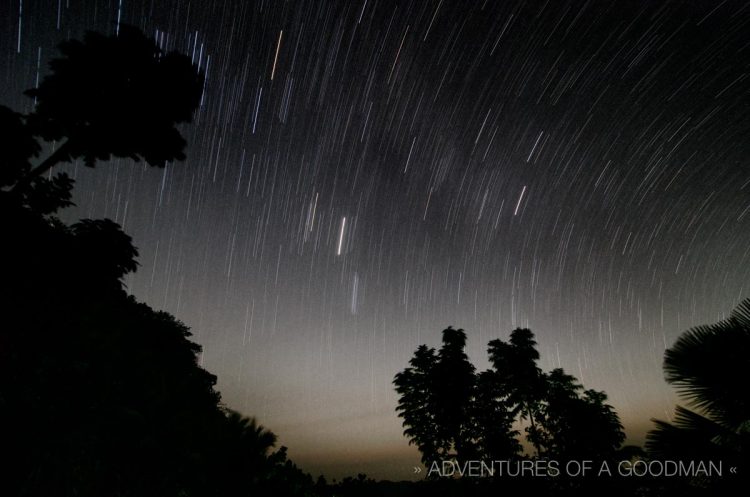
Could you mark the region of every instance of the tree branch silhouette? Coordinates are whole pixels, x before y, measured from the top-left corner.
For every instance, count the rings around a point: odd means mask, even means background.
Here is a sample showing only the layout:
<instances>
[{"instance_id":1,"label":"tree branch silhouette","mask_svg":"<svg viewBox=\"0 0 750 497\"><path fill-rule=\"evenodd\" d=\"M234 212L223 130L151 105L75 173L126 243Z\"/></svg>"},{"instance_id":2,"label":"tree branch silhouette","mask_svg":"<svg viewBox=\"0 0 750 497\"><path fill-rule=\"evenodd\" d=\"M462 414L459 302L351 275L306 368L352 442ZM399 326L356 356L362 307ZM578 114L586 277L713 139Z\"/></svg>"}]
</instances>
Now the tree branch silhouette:
<instances>
[{"instance_id":1,"label":"tree branch silhouette","mask_svg":"<svg viewBox=\"0 0 750 497\"><path fill-rule=\"evenodd\" d=\"M45 173L61 162L67 162L71 160L70 151L71 147L69 138L51 154L38 165L32 169L15 183L9 191L18 193L29 187L29 186L35 178L43 176Z\"/></svg>"}]
</instances>

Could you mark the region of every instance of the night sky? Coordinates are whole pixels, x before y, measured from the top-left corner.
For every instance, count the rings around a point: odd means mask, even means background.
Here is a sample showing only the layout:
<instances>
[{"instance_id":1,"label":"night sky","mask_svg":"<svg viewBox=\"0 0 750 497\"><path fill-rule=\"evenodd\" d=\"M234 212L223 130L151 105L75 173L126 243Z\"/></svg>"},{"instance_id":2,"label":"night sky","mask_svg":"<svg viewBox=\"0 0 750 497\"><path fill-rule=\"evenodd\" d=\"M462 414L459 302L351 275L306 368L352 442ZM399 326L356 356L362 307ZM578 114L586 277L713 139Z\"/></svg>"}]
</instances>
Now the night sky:
<instances>
[{"instance_id":1,"label":"night sky","mask_svg":"<svg viewBox=\"0 0 750 497\"><path fill-rule=\"evenodd\" d=\"M34 103L21 92L37 84L58 42L94 30L113 34L119 21L139 26L165 49L186 52L208 74L204 97L193 124L181 127L188 141L187 160L160 170L124 159L89 170L80 162L63 168L76 175L75 203L63 218L108 217L122 224L140 250L140 270L126 279L128 290L151 306L171 312L188 325L203 348L201 364L215 374L225 403L273 429L301 469L334 477L363 472L374 478L409 479L420 455L404 438L391 382L419 344L439 345L441 330L449 325L467 330L469 356L479 369L487 368L486 343L522 325L536 332L544 370L560 366L591 388L604 389L624 422L630 442L641 443L653 417L668 418L677 399L661 376L662 354L686 328L723 319L750 290L750 8L748 2L462 1L146 1L2 1L0 40L0 103L26 113Z\"/></svg>"}]
</instances>

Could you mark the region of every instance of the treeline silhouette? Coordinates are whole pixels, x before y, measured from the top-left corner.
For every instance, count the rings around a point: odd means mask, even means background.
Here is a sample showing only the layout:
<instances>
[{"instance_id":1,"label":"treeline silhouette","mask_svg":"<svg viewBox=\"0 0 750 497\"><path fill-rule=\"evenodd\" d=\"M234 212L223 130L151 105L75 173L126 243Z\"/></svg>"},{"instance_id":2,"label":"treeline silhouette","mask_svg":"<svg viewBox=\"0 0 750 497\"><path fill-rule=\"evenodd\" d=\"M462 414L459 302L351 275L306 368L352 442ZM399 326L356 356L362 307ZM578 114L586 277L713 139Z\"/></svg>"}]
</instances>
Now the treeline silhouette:
<instances>
[{"instance_id":1,"label":"treeline silhouette","mask_svg":"<svg viewBox=\"0 0 750 497\"><path fill-rule=\"evenodd\" d=\"M427 478L437 479L436 486L463 494L490 495L499 491L526 491L538 495L577 495L582 492L625 495L745 495L741 484L748 481L750 440L750 410L748 390L750 371L750 300L745 300L721 323L688 329L665 354L664 367L666 378L694 410L677 406L673 423L653 419L657 427L647 435L646 451L634 446L620 446L625 438L619 418L604 392L586 389L574 377L557 368L545 374L536 364L540 357L532 331L520 328L513 331L508 341L490 340L487 350L492 368L478 373L465 354L466 332L449 327L442 332L442 345L438 351L423 344L417 348L407 368L396 374L393 382L400 399L396 409L405 427L404 435L420 450ZM469 461L553 461L609 462L609 468L617 468L620 461L628 461L642 470L655 461L657 470L642 477L584 478L543 478L493 473L491 464L478 481L445 483L445 469L465 467ZM697 474L672 478L656 475L663 461L686 463L709 462L722 464L722 475Z\"/></svg>"},{"instance_id":2,"label":"treeline silhouette","mask_svg":"<svg viewBox=\"0 0 750 497\"><path fill-rule=\"evenodd\" d=\"M398 410L406 428L405 434L421 450L423 463L429 468L436 462L452 459L460 463L475 459L504 460L519 457L523 451L516 427L517 422L525 422L525 438L533 448L537 458L561 459L608 458L613 456L625 437L618 417L613 408L605 403L606 394L592 390L584 390L577 380L559 368L545 374L537 365L539 357L533 333L527 329L515 329L507 343L497 339L489 343L488 351L492 368L477 374L465 353L466 335L464 331L449 328L443 331L441 347L438 352L423 345L417 349L408 368L396 375L394 383L400 396Z\"/></svg>"},{"instance_id":3,"label":"treeline silhouette","mask_svg":"<svg viewBox=\"0 0 750 497\"><path fill-rule=\"evenodd\" d=\"M442 346L437 351L424 345L417 348L408 367L395 376L394 384L400 400L397 409L405 428L404 433L419 450L429 479L446 478L445 468L465 467L471 461L483 461L490 464L494 461L549 460L614 460L625 457L618 451L625 437L619 418L602 391L587 390L572 376L559 369L544 373L536 362L540 359L532 331L521 328L514 330L507 342L497 339L488 343L488 353L492 368L478 373L465 354L467 335L463 330L450 327L442 331ZM562 475L553 482L537 477L537 472L521 474L516 470L495 475L494 470L482 473L481 478L502 482L505 489L532 490L536 494L579 490L582 479L570 481ZM473 486L460 492L476 493L479 487ZM526 442L532 453L525 453L522 441ZM487 492L497 491L492 486ZM525 432L522 438L519 427Z\"/></svg>"},{"instance_id":4,"label":"treeline silhouette","mask_svg":"<svg viewBox=\"0 0 750 497\"><path fill-rule=\"evenodd\" d=\"M33 111L25 116L0 106L0 133L3 138L0 171L0 217L2 276L0 280L0 446L3 453L1 495L30 496L152 496L313 495L314 481L287 459L285 446L274 450L276 436L254 421L224 407L215 388L216 377L197 365L200 346L190 340L190 330L168 313L156 311L125 293L123 277L137 268L137 251L128 235L114 221L85 219L68 225L55 216L60 209L71 205L72 179L63 172L51 174L52 166L81 158L89 168L112 157L128 157L157 167L184 158L185 142L175 125L189 121L200 100L204 78L187 56L163 52L137 29L121 25L117 37L88 33L83 41L67 41L60 46L63 57L51 61L51 72L36 88L25 92L37 102Z\"/></svg>"}]
</instances>

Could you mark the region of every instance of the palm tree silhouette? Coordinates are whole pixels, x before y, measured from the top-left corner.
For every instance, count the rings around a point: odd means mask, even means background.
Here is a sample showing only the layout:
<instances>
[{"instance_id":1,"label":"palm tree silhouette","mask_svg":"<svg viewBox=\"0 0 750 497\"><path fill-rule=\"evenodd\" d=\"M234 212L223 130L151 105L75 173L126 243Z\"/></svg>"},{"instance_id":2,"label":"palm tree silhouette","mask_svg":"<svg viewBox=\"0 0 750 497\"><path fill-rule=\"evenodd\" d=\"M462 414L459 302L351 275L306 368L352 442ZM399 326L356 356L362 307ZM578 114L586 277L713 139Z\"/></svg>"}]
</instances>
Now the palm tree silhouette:
<instances>
[{"instance_id":1,"label":"palm tree silhouette","mask_svg":"<svg viewBox=\"0 0 750 497\"><path fill-rule=\"evenodd\" d=\"M227 424L226 428L231 435L232 439L238 442L238 446L244 453L245 458L256 463L267 458L270 452L276 443L277 439L276 435L259 424L254 417L246 417L239 413L230 410L227 415Z\"/></svg>"},{"instance_id":2,"label":"palm tree silhouette","mask_svg":"<svg viewBox=\"0 0 750 497\"><path fill-rule=\"evenodd\" d=\"M653 419L657 427L647 435L646 447L653 456L686 460L714 458L738 461L747 460L750 443L750 405L747 389L750 373L750 299L745 299L731 314L729 318L714 324L695 327L685 332L665 354L664 367L666 381L674 386L678 393L693 410L677 405L673 423Z\"/></svg>"}]
</instances>

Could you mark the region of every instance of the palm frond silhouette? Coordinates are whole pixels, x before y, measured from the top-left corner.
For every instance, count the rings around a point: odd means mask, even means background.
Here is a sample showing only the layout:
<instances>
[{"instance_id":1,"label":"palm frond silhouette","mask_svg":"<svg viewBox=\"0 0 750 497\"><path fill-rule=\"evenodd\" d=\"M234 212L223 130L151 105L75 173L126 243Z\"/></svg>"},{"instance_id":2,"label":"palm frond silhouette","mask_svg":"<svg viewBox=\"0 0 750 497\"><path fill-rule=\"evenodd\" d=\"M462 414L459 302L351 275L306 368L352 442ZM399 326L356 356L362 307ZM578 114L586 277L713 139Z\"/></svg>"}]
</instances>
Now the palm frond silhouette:
<instances>
[{"instance_id":1,"label":"palm frond silhouette","mask_svg":"<svg viewBox=\"0 0 750 497\"><path fill-rule=\"evenodd\" d=\"M750 379L750 299L745 299L731 314L729 318L714 324L695 327L685 332L665 354L664 367L666 381L675 387L676 391L690 409L678 405L672 423L653 419L657 427L647 435L646 447L653 456L686 459L716 457L735 459L746 459L750 440L750 406L747 386Z\"/></svg>"}]
</instances>

